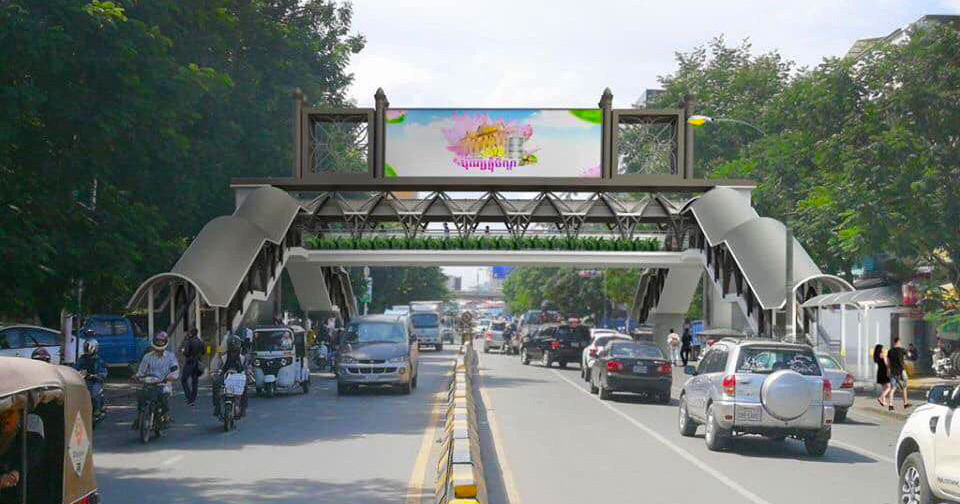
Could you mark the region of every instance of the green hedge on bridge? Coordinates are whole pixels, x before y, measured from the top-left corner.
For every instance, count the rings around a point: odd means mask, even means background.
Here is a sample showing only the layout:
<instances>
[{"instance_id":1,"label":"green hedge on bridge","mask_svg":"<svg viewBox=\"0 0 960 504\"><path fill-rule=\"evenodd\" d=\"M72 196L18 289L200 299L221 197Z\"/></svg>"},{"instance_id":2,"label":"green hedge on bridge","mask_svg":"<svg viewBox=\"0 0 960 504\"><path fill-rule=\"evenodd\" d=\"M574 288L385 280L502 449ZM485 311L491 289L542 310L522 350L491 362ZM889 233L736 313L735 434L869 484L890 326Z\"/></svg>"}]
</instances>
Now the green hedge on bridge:
<instances>
[{"instance_id":1,"label":"green hedge on bridge","mask_svg":"<svg viewBox=\"0 0 960 504\"><path fill-rule=\"evenodd\" d=\"M573 238L561 237L526 237L522 238L506 237L420 237L416 238L394 237L373 237L363 238L341 237L319 237L308 240L307 246L312 249L329 250L517 250L564 250L587 251L656 251L661 248L658 240L649 238L635 239L592 237Z\"/></svg>"}]
</instances>

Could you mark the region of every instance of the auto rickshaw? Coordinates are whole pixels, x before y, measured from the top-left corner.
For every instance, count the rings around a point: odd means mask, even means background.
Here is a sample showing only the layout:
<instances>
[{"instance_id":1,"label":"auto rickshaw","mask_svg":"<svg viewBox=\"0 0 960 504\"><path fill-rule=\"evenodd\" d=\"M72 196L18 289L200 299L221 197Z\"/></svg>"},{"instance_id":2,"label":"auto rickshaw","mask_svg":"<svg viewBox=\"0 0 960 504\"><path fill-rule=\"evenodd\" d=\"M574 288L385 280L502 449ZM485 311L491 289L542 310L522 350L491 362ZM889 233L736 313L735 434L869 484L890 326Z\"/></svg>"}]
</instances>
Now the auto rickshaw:
<instances>
[{"instance_id":1,"label":"auto rickshaw","mask_svg":"<svg viewBox=\"0 0 960 504\"><path fill-rule=\"evenodd\" d=\"M100 496L96 482L93 460L91 400L83 379L78 372L70 368L22 358L0 357L0 478L9 481L16 479L16 483L0 490L0 504L99 504ZM3 477L15 473L17 478Z\"/></svg>"},{"instance_id":2,"label":"auto rickshaw","mask_svg":"<svg viewBox=\"0 0 960 504\"><path fill-rule=\"evenodd\" d=\"M306 354L305 331L300 327L276 326L254 329L253 344L253 362L256 391L258 395L274 396L279 391L300 387L305 394L309 392L310 371Z\"/></svg>"}]
</instances>

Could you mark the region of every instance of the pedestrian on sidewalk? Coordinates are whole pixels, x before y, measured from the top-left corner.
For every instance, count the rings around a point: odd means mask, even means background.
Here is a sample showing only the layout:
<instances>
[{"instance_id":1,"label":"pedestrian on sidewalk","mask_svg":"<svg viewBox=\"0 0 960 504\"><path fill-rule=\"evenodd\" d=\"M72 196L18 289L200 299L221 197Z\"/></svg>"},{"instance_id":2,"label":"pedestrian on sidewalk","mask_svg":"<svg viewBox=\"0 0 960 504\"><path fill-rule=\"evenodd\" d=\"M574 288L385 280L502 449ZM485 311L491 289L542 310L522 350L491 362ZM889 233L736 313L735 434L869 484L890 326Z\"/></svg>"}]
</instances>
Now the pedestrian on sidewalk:
<instances>
[{"instance_id":1,"label":"pedestrian on sidewalk","mask_svg":"<svg viewBox=\"0 0 960 504\"><path fill-rule=\"evenodd\" d=\"M882 344L877 344L874 349L873 356L873 360L877 366L877 375L876 380L877 384L881 386L881 392L877 399L881 406L886 406L893 411L892 400L892 392L886 359L884 353ZM883 401L890 394L890 406Z\"/></svg>"},{"instance_id":2,"label":"pedestrian on sidewalk","mask_svg":"<svg viewBox=\"0 0 960 504\"><path fill-rule=\"evenodd\" d=\"M199 332L195 327L189 331L189 336L181 346L181 353L184 359L184 366L181 375L181 382L187 404L191 406L195 403L198 391L198 380L203 371L201 361L204 351L204 344L199 336Z\"/></svg>"},{"instance_id":3,"label":"pedestrian on sidewalk","mask_svg":"<svg viewBox=\"0 0 960 504\"><path fill-rule=\"evenodd\" d=\"M671 328L668 336L667 337L667 341L669 349L671 363L674 365L679 365L680 361L680 352L681 340L680 336L676 333L674 328Z\"/></svg>"},{"instance_id":4,"label":"pedestrian on sidewalk","mask_svg":"<svg viewBox=\"0 0 960 504\"><path fill-rule=\"evenodd\" d=\"M912 406L908 399L905 363L906 351L902 348L902 344L899 337L894 337L893 342L893 347L887 352L887 359L889 367L889 375L892 389L890 395L890 409L892 410L893 399L896 389L900 390L902 394L904 410Z\"/></svg>"},{"instance_id":5,"label":"pedestrian on sidewalk","mask_svg":"<svg viewBox=\"0 0 960 504\"><path fill-rule=\"evenodd\" d=\"M681 339L681 343L682 343L680 352L683 366L687 366L689 361L691 349L692 337L690 333L689 327L684 329L684 333Z\"/></svg>"}]
</instances>

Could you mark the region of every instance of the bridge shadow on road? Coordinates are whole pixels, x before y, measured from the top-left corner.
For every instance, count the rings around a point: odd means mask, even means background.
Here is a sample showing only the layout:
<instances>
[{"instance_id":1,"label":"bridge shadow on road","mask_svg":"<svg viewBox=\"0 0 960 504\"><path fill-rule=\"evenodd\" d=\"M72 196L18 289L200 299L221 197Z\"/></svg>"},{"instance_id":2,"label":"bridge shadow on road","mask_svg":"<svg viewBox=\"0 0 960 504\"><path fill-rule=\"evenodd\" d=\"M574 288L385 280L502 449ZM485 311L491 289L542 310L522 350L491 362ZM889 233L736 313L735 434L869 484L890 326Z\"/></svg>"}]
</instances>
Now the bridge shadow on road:
<instances>
[{"instance_id":1,"label":"bridge shadow on road","mask_svg":"<svg viewBox=\"0 0 960 504\"><path fill-rule=\"evenodd\" d=\"M184 478L168 479L157 469L116 469L98 469L98 480L109 483L110 493L104 496L107 502L135 502L139 504L260 504L297 503L327 503L376 504L401 502L406 491L406 486L404 482L383 478L360 479L348 482L330 482L322 481L323 474L318 474L316 479L286 478L255 479L240 483L236 481L218 478ZM250 460L250 465L267 462Z\"/></svg>"},{"instance_id":2,"label":"bridge shadow on road","mask_svg":"<svg viewBox=\"0 0 960 504\"><path fill-rule=\"evenodd\" d=\"M95 451L99 454L121 454L142 453L148 450L241 450L249 446L295 446L365 438L377 435L422 435L435 395L446 383L450 365L455 356L452 352L434 353L422 352L420 362L418 386L409 396L388 388L370 388L345 396L337 396L336 381L331 375L313 374L309 394L304 395L298 390L270 398L250 396L247 417L241 419L235 431L225 433L219 420L213 416L212 395L209 384L202 384L196 406L188 407L178 386L170 405L175 421L162 439L154 440L147 446L142 445L131 425L136 413L136 398L132 394L108 399L110 405L107 418L94 433Z\"/></svg>"}]
</instances>

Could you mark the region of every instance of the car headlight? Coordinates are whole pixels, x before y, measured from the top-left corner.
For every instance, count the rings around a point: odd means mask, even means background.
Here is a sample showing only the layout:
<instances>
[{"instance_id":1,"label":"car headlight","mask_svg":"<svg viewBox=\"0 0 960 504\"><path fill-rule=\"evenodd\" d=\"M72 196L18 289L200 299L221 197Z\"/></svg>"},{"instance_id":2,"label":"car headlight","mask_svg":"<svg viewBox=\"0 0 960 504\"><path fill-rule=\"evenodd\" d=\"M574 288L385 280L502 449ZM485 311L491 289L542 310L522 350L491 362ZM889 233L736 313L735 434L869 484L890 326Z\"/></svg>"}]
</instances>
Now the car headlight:
<instances>
[{"instance_id":1,"label":"car headlight","mask_svg":"<svg viewBox=\"0 0 960 504\"><path fill-rule=\"evenodd\" d=\"M357 359L353 357L349 356L341 356L340 361L341 364L349 364L356 363Z\"/></svg>"},{"instance_id":2,"label":"car headlight","mask_svg":"<svg viewBox=\"0 0 960 504\"><path fill-rule=\"evenodd\" d=\"M404 363L408 360L406 356L399 356L401 357L396 357L388 359L387 362L390 363Z\"/></svg>"},{"instance_id":3,"label":"car headlight","mask_svg":"<svg viewBox=\"0 0 960 504\"><path fill-rule=\"evenodd\" d=\"M254 366L259 367L261 366L261 360L259 359L255 359L254 362Z\"/></svg>"}]
</instances>

